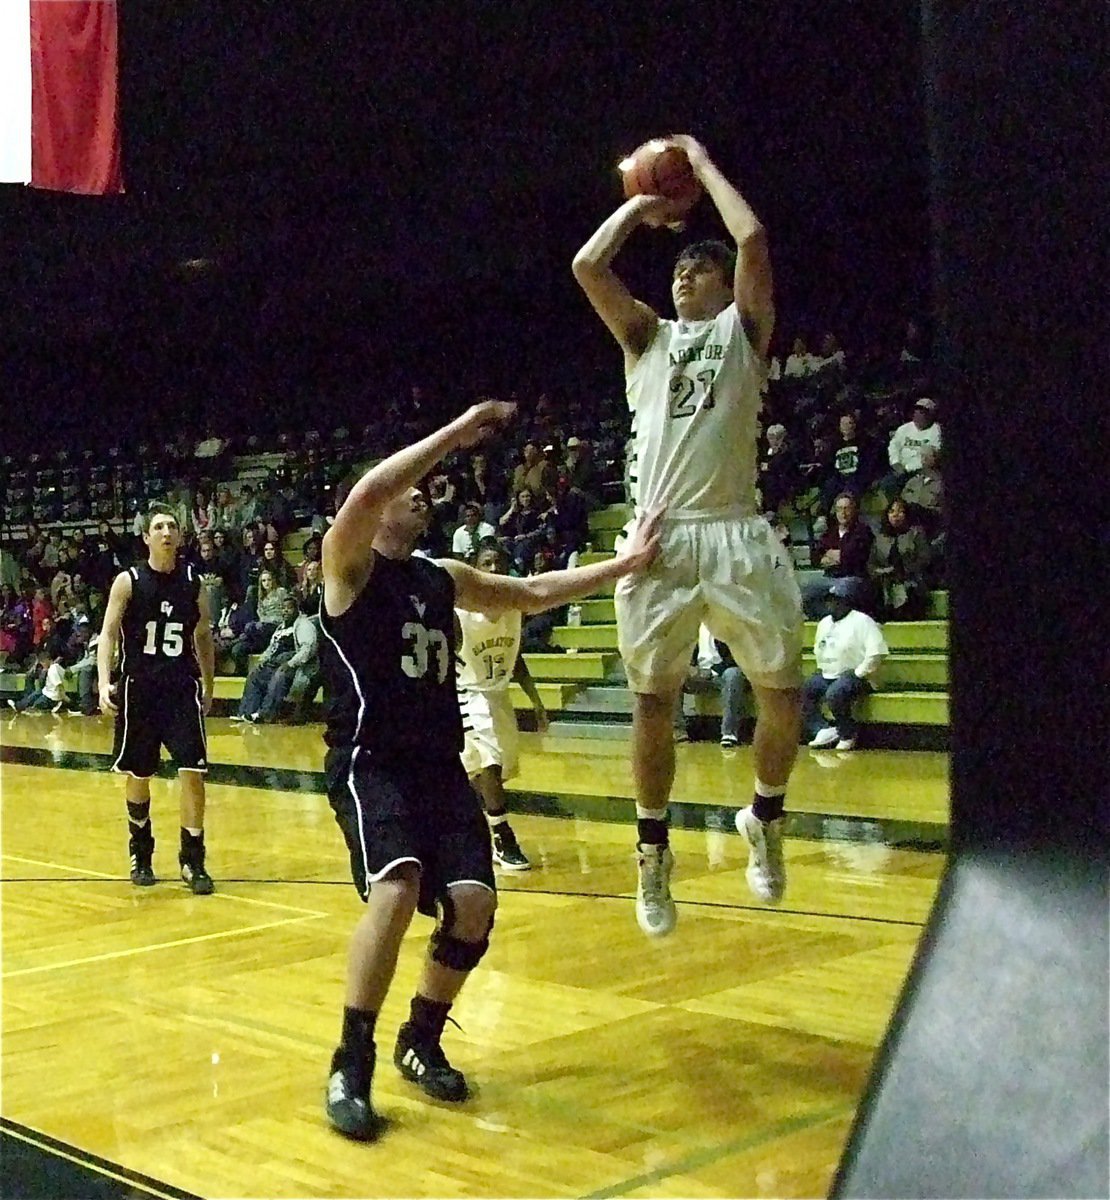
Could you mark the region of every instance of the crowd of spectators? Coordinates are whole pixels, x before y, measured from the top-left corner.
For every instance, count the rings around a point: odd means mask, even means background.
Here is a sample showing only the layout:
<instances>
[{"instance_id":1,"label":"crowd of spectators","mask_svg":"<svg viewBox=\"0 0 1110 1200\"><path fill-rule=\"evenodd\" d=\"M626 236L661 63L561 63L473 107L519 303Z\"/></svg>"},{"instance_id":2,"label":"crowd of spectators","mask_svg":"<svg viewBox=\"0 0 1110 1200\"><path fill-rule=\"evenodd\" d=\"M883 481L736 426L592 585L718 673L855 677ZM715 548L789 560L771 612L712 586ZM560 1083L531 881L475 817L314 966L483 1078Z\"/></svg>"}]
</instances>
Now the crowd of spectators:
<instances>
[{"instance_id":1,"label":"crowd of spectators","mask_svg":"<svg viewBox=\"0 0 1110 1200\"><path fill-rule=\"evenodd\" d=\"M261 654L278 679L259 678L243 717L267 719L283 686L298 677L294 695L314 689L313 662L282 663L290 637L273 638L289 626L287 600L309 619L320 605L320 546L344 478L404 442L422 437L458 408L416 387L388 404L373 425L294 433L269 430L234 445L211 430L176 435L168 444L32 455L28 463L0 463L3 535L0 539L0 669L27 670L42 681L55 661L77 677L79 710L95 713L95 638L113 576L144 555L140 516L149 500L169 501L185 534L184 553L200 574L214 620L219 672L246 674L252 657ZM795 559L811 573L802 583L808 616L821 616L831 578L852 577L871 581L870 609L885 620L924 616L929 588L943 584L941 441L936 401L930 394L920 330L911 322L898 355L848 354L829 333L811 355L802 337L771 363L758 451L758 485L764 510L773 516L784 540L804 543ZM484 539L498 539L519 575L571 566L590 541L589 512L624 497L623 470L629 418L621 397L559 404L543 395L522 404L510 439L447 458L427 481L432 516L420 553L471 559ZM556 612L528 623L526 649L550 648L550 631L564 616ZM282 548L294 530L305 531L294 565ZM303 629L295 653L305 653Z\"/></svg>"}]
</instances>

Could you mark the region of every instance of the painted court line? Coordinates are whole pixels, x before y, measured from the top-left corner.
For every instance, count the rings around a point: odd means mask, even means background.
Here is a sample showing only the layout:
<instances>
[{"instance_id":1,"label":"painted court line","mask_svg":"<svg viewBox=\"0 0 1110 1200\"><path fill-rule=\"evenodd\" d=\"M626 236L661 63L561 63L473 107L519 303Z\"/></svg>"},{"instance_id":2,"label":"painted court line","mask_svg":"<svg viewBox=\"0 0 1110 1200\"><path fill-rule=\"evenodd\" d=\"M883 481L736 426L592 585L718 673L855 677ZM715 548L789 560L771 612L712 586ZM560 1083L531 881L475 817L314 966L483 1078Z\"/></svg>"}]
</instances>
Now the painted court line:
<instances>
[{"instance_id":1,"label":"painted court line","mask_svg":"<svg viewBox=\"0 0 1110 1200\"><path fill-rule=\"evenodd\" d=\"M852 1115L854 1108L842 1106L836 1108L785 1119L755 1134L716 1146L699 1149L670 1164L621 1181L610 1186L588 1194L583 1200L608 1200L645 1188L649 1188L665 1179L683 1175L784 1136L821 1125L835 1119Z\"/></svg>"},{"instance_id":2,"label":"painted court line","mask_svg":"<svg viewBox=\"0 0 1110 1200\"><path fill-rule=\"evenodd\" d=\"M67 873L87 875L94 878L123 881L120 876L59 863L28 858L4 853L0 857L13 862L52 869ZM235 901L246 904L267 907L299 914L308 917L319 918L329 915L318 910L312 910L284 903L255 899L220 891L214 894L218 899Z\"/></svg>"},{"instance_id":3,"label":"painted court line","mask_svg":"<svg viewBox=\"0 0 1110 1200\"><path fill-rule=\"evenodd\" d=\"M42 1137L33 1136L34 1131L25 1131L13 1127L6 1119L1 1129L4 1134L51 1155L108 1178L161 1200L176 1200L187 1193L164 1191L136 1176L119 1173L90 1155L86 1156L70 1153Z\"/></svg>"},{"instance_id":4,"label":"painted court line","mask_svg":"<svg viewBox=\"0 0 1110 1200\"><path fill-rule=\"evenodd\" d=\"M240 936L268 929L320 919L312 916L298 916L237 929L201 935L75 959L62 962L4 972L2 978L7 979L58 970L87 964L132 956L158 950L208 941Z\"/></svg>"},{"instance_id":5,"label":"painted court line","mask_svg":"<svg viewBox=\"0 0 1110 1200\"><path fill-rule=\"evenodd\" d=\"M53 862L34 859L4 853L1 857L9 861L57 870L61 872L86 875L91 877L110 880L120 878L115 875Z\"/></svg>"}]
</instances>

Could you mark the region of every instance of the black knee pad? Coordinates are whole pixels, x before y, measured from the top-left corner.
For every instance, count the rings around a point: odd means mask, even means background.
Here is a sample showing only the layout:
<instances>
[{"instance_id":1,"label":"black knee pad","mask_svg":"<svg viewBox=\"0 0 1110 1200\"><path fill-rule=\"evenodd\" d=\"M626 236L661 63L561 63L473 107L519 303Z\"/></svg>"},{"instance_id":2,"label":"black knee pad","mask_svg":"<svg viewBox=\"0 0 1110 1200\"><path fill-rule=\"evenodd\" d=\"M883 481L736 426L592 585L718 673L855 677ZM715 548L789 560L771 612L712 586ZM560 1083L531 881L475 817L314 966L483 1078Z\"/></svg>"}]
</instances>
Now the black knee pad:
<instances>
[{"instance_id":1,"label":"black knee pad","mask_svg":"<svg viewBox=\"0 0 1110 1200\"><path fill-rule=\"evenodd\" d=\"M469 971L474 969L489 948L489 935L495 919L491 916L485 935L480 942L465 941L453 935L451 931L454 925L455 907L449 896L444 896L441 901L443 910L440 924L431 936L431 956L434 961L455 971Z\"/></svg>"}]
</instances>

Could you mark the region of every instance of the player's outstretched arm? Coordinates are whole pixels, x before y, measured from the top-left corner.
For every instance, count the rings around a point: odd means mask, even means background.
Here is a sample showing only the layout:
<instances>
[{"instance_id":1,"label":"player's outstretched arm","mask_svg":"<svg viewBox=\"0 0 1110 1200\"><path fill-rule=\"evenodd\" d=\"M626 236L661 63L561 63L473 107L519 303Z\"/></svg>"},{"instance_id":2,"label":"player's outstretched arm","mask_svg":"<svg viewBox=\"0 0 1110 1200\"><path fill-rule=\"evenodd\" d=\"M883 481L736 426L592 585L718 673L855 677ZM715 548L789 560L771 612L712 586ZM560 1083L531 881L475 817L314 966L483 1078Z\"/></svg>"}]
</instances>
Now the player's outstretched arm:
<instances>
[{"instance_id":1,"label":"player's outstretched arm","mask_svg":"<svg viewBox=\"0 0 1110 1200\"><path fill-rule=\"evenodd\" d=\"M131 574L125 571L120 573L113 582L109 595L97 648L98 683L99 703L102 711L115 714L117 707L110 694L111 671L115 661L123 616L132 594Z\"/></svg>"},{"instance_id":2,"label":"player's outstretched arm","mask_svg":"<svg viewBox=\"0 0 1110 1200\"><path fill-rule=\"evenodd\" d=\"M622 553L612 560L587 566L522 578L482 573L455 560L440 560L440 564L453 576L456 588L455 605L466 610L483 612L491 615L510 610L519 610L527 614L536 614L591 594L603 584L625 575L647 571L658 553L663 509L641 516Z\"/></svg>"},{"instance_id":3,"label":"player's outstretched arm","mask_svg":"<svg viewBox=\"0 0 1110 1200\"><path fill-rule=\"evenodd\" d=\"M749 332L752 341L763 357L767 356L774 327L773 280L766 231L754 212L733 184L729 182L712 161L703 146L689 135L675 135L670 139L685 151L695 174L712 200L737 247L737 260L734 278L734 290L737 309Z\"/></svg>"},{"instance_id":4,"label":"player's outstretched arm","mask_svg":"<svg viewBox=\"0 0 1110 1200\"><path fill-rule=\"evenodd\" d=\"M641 223L660 224L670 214L669 203L661 197L639 195L628 200L603 222L574 258L572 268L575 277L596 312L625 352L631 366L646 349L655 335L659 319L650 306L634 298L612 269L611 262L632 231Z\"/></svg>"},{"instance_id":5,"label":"player's outstretched arm","mask_svg":"<svg viewBox=\"0 0 1110 1200\"><path fill-rule=\"evenodd\" d=\"M523 655L518 655L513 670L512 681L519 684L532 705L538 732L546 732L549 723L546 709Z\"/></svg>"},{"instance_id":6,"label":"player's outstretched arm","mask_svg":"<svg viewBox=\"0 0 1110 1200\"><path fill-rule=\"evenodd\" d=\"M322 571L326 587L358 578L363 582L371 560L371 545L385 506L395 497L418 482L435 464L452 451L474 445L509 420L515 411L515 404L490 400L474 405L459 417L422 440L397 452L368 470L354 485L342 503L322 543Z\"/></svg>"}]
</instances>

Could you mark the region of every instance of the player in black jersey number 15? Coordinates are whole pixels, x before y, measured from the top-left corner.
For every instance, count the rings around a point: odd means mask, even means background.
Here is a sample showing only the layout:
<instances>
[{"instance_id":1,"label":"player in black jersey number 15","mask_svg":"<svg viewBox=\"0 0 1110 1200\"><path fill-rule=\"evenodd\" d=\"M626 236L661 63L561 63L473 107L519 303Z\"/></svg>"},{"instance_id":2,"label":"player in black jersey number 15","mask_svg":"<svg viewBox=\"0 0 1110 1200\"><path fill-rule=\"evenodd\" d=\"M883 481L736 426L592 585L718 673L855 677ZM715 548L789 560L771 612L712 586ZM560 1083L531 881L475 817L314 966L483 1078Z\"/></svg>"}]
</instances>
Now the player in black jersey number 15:
<instances>
[{"instance_id":1,"label":"player in black jersey number 15","mask_svg":"<svg viewBox=\"0 0 1110 1200\"><path fill-rule=\"evenodd\" d=\"M150 777L157 772L163 744L179 772L181 837L179 859L181 877L194 894L207 895L215 890L205 865L204 822L207 757L204 718L211 705L214 674L214 651L208 602L193 566L176 562L182 534L172 510L155 504L145 516L143 538L148 548L148 559L118 574L110 590L98 650L100 708L116 718L112 769L125 775L130 839L131 881L138 886L154 885L153 857L154 841L150 819ZM114 690L110 679L118 647L121 678Z\"/></svg>"},{"instance_id":2,"label":"player in black jersey number 15","mask_svg":"<svg viewBox=\"0 0 1110 1200\"><path fill-rule=\"evenodd\" d=\"M354 1139L371 1140L381 1129L370 1102L376 1020L393 978L401 943L416 911L438 916L409 1015L398 1034L393 1060L403 1076L437 1100L460 1101L470 1095L466 1077L449 1063L440 1045L450 1006L487 949L496 906L492 852L484 812L462 766L463 730L456 690L454 608L493 615L513 609L534 614L592 593L604 582L647 569L658 551L658 514L647 514L631 535L624 554L613 561L521 579L480 572L457 561L433 562L412 553L428 524L428 502L416 485L446 454L475 444L510 418L516 406L489 400L372 468L351 487L323 541L322 660L329 698L326 773L329 798L349 849L354 883L367 906L351 937L341 1040L333 1055L326 1097L326 1114L334 1129Z\"/></svg>"}]
</instances>

